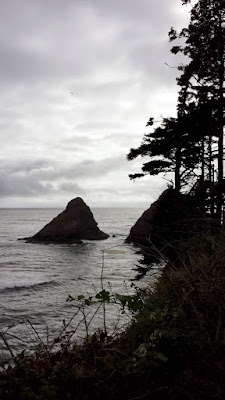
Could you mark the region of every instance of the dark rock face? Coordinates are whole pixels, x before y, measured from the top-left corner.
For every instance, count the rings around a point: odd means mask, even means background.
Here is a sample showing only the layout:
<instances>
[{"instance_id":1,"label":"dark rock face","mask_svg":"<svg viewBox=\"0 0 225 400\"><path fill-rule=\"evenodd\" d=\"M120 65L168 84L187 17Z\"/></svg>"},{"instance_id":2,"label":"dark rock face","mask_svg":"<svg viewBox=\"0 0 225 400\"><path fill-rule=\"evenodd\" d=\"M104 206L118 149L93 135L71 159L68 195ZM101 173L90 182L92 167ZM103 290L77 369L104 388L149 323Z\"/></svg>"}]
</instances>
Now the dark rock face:
<instances>
[{"instance_id":1,"label":"dark rock face","mask_svg":"<svg viewBox=\"0 0 225 400\"><path fill-rule=\"evenodd\" d=\"M79 243L82 239L91 240L100 240L107 239L108 235L101 231L98 227L96 222L90 209L81 198L78 197L70 201L67 206L65 210L61 213L35 235L29 238L24 238L29 242L59 243Z\"/></svg>"},{"instance_id":2,"label":"dark rock face","mask_svg":"<svg viewBox=\"0 0 225 400\"><path fill-rule=\"evenodd\" d=\"M180 240L183 236L187 237L190 234L201 232L206 229L206 224L205 219L203 220L201 213L193 206L189 197L183 194L178 193L173 189L166 189L161 195L158 200L151 205L142 215L131 229L130 233L126 240L126 241L140 244L147 244L149 237L154 244L158 244L160 242L165 245L165 244L173 241Z\"/></svg>"},{"instance_id":3,"label":"dark rock face","mask_svg":"<svg viewBox=\"0 0 225 400\"><path fill-rule=\"evenodd\" d=\"M196 203L195 198L187 194L182 194L173 189L168 189L162 193L158 200L151 205L141 216L131 229L126 241L134 244L140 246L140 250L141 258L139 262L142 265L137 268L138 274L135 279L141 279L147 271L156 263L167 260L174 266L179 267L182 253L182 242L185 247L185 241L191 238L199 238L200 234L207 235L212 233L215 221L211 220Z\"/></svg>"},{"instance_id":4,"label":"dark rock face","mask_svg":"<svg viewBox=\"0 0 225 400\"><path fill-rule=\"evenodd\" d=\"M149 209L146 210L133 226L130 231L129 235L126 240L126 241L131 242L140 242L141 240L149 238L149 237L153 231L154 216L156 215L157 209L157 201L151 205Z\"/></svg>"}]
</instances>

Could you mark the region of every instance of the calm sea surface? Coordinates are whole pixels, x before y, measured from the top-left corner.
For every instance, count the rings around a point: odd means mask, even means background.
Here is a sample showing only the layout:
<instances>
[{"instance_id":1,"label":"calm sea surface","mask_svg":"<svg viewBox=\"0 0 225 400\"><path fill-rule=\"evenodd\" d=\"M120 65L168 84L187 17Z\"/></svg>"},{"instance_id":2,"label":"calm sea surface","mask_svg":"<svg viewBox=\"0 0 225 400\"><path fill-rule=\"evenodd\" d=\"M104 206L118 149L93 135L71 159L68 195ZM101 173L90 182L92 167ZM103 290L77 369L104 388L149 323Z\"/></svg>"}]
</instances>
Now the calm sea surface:
<instances>
[{"instance_id":1,"label":"calm sea surface","mask_svg":"<svg viewBox=\"0 0 225 400\"><path fill-rule=\"evenodd\" d=\"M136 253L136 249L131 245L125 245L124 241L135 221L139 218L143 211L139 209L93 209L92 211L100 229L109 234L109 238L104 241L86 241L82 244L66 245L67 244L57 245L30 244L16 239L33 235L62 211L57 209L0 209L0 277L0 332L4 332L5 337L13 350L17 351L34 342L38 335L48 339L57 335L62 326L63 320L69 321L76 312L75 303L66 301L69 294L75 297L82 294L87 295L95 293L102 289L100 280L104 249L115 249L119 252L104 253L104 286L107 291L110 285L112 291L123 294L131 292L130 282L136 275L135 267L138 263L139 257ZM112 329L118 316L115 311L109 307L106 323L108 329ZM102 326L101 317L92 319L92 330ZM81 320L81 316L77 316L72 322L73 329L75 329ZM81 322L77 334L82 335L83 324ZM4 343L0 342L0 350L4 350ZM92 318L91 311L87 318ZM151 279L148 275L144 281Z\"/></svg>"}]
</instances>

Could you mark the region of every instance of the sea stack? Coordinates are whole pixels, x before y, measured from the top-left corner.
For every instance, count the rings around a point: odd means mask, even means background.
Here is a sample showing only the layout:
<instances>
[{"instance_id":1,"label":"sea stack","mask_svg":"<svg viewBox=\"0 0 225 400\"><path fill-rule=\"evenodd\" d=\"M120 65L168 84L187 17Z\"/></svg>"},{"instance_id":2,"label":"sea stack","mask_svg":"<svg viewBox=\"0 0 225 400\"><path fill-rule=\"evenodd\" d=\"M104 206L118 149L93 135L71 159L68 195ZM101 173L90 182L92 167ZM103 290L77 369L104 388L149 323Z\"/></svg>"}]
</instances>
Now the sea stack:
<instances>
[{"instance_id":1,"label":"sea stack","mask_svg":"<svg viewBox=\"0 0 225 400\"><path fill-rule=\"evenodd\" d=\"M34 242L53 243L78 243L82 241L82 239L91 240L103 240L108 238L108 235L103 232L99 229L92 213L90 209L81 198L78 197L70 201L67 206L65 210L61 213L36 234L29 238L25 238L26 242L36 243Z\"/></svg>"},{"instance_id":2,"label":"sea stack","mask_svg":"<svg viewBox=\"0 0 225 400\"><path fill-rule=\"evenodd\" d=\"M188 237L195 233L202 232L206 232L208 227L205 221L201 214L200 210L193 205L189 196L179 193L171 188L164 191L156 201L141 216L131 229L126 241L144 245L148 245L150 239L155 245L161 242L162 246L169 245L176 240L180 241L182 237Z\"/></svg>"}]
</instances>

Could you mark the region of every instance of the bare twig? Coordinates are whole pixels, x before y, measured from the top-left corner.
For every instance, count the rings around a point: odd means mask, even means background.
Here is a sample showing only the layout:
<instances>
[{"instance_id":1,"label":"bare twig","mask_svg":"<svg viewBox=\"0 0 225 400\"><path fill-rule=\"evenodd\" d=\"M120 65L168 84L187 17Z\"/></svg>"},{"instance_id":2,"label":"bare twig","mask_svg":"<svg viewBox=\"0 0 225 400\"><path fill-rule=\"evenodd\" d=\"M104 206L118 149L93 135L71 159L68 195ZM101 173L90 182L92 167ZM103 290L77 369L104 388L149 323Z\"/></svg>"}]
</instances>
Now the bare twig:
<instances>
[{"instance_id":1,"label":"bare twig","mask_svg":"<svg viewBox=\"0 0 225 400\"><path fill-rule=\"evenodd\" d=\"M9 345L7 340L2 332L0 332L0 336L2 339L6 347L10 354L11 354L12 358L15 358L15 356L10 346L11 345Z\"/></svg>"},{"instance_id":2,"label":"bare twig","mask_svg":"<svg viewBox=\"0 0 225 400\"><path fill-rule=\"evenodd\" d=\"M45 349L48 354L49 354L49 353L48 349L46 345L43 341L39 334L32 323L31 323L29 319L26 319L26 320L34 332L37 337L39 341Z\"/></svg>"}]
</instances>

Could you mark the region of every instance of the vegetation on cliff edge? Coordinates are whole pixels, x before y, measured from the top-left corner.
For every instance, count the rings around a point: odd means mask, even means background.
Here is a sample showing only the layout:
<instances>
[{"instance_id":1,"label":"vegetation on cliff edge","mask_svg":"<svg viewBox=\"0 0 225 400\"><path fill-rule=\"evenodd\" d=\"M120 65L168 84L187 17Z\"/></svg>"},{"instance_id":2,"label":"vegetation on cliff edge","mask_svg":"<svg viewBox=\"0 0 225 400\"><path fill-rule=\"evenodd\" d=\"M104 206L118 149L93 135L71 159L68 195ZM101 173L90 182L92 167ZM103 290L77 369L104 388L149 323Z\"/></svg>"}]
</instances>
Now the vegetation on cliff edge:
<instances>
[{"instance_id":1,"label":"vegetation on cliff edge","mask_svg":"<svg viewBox=\"0 0 225 400\"><path fill-rule=\"evenodd\" d=\"M120 336L104 337L100 331L86 338L82 344L77 344L72 347L64 345L57 353L49 352L42 348L32 355L26 356L22 353L16 356L14 369L10 367L0 374L0 395L2 400L31 399L39 400L52 399L133 399L138 398L161 399L223 399L225 391L225 337L225 265L224 261L225 247L224 232L210 238L203 236L183 242L180 247L179 260L175 266L168 263L153 290L148 292L138 291L140 308L134 313L130 326Z\"/></svg>"}]
</instances>

